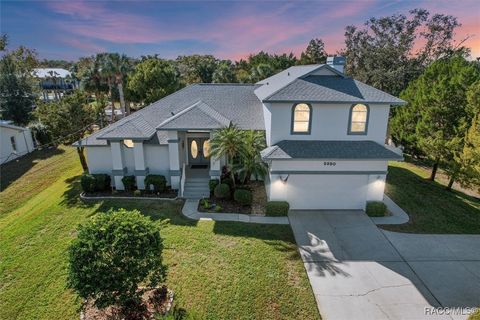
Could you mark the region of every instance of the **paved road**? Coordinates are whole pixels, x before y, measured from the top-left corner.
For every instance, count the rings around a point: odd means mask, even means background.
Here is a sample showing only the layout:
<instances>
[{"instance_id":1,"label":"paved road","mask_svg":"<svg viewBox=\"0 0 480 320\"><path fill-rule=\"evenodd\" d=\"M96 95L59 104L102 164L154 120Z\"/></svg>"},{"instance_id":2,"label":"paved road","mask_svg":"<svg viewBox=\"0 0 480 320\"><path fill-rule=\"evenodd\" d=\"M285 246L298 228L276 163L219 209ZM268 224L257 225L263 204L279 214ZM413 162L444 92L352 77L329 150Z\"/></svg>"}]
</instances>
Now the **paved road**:
<instances>
[{"instance_id":1,"label":"paved road","mask_svg":"<svg viewBox=\"0 0 480 320\"><path fill-rule=\"evenodd\" d=\"M327 320L348 319L467 319L467 315L439 315L427 315L428 308L437 307L473 307L480 306L480 236L444 235L422 235L404 234L382 231L362 211L293 211L289 216L292 228L322 317Z\"/></svg>"}]
</instances>

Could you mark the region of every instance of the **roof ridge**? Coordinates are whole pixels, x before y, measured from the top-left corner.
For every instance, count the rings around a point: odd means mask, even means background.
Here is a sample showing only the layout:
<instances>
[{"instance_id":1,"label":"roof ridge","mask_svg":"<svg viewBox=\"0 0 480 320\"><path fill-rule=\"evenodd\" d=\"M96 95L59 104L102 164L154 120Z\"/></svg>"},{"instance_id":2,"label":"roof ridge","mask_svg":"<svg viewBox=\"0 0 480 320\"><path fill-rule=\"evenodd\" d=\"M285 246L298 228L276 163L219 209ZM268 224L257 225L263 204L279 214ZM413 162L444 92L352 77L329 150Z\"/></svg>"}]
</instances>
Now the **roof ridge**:
<instances>
[{"instance_id":1,"label":"roof ridge","mask_svg":"<svg viewBox=\"0 0 480 320\"><path fill-rule=\"evenodd\" d=\"M209 114L206 114L213 118L219 122L217 118L217 117L220 118L221 121L223 125L229 125L231 121L231 120L226 117L218 111L206 103L204 101L200 100L201 103L197 104L197 107L199 107L201 111L205 112L203 113L212 112L216 114L213 116ZM205 106L204 108L200 108L203 106Z\"/></svg>"},{"instance_id":2,"label":"roof ridge","mask_svg":"<svg viewBox=\"0 0 480 320\"><path fill-rule=\"evenodd\" d=\"M156 127L157 129L162 126L176 119L183 114L196 107L202 100L198 100L198 101L194 103L190 106L182 110L176 114L175 114L163 121L157 126Z\"/></svg>"}]
</instances>

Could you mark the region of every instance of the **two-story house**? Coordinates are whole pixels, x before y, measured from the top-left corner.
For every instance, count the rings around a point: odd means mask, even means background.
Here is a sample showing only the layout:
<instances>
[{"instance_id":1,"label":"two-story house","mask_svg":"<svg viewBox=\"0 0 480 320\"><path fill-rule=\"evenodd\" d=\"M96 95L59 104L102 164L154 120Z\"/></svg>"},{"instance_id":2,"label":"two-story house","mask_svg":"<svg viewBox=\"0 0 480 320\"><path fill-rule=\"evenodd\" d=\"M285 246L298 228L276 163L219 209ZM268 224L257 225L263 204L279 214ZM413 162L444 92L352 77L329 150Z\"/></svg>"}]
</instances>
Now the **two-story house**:
<instances>
[{"instance_id":1,"label":"two-story house","mask_svg":"<svg viewBox=\"0 0 480 320\"><path fill-rule=\"evenodd\" d=\"M402 160L402 155L385 146L390 105L403 105L404 101L351 78L343 73L344 57L331 57L325 65L294 66L255 84L197 84L186 87L95 133L77 143L86 147L90 173L111 173L114 186L118 189L123 189L121 178L126 175L136 175L138 189L144 188L144 178L149 173L165 175L172 188L179 190L184 197L199 197L208 195L208 179L218 177L226 159L216 159L209 156L209 140L215 130L233 124L242 129L265 130L267 147L261 154L263 159L268 165L268 175L264 181L269 200L287 200L293 209L364 209L367 200L382 200L389 160ZM204 189L188 189L196 185L203 185Z\"/></svg>"}]
</instances>

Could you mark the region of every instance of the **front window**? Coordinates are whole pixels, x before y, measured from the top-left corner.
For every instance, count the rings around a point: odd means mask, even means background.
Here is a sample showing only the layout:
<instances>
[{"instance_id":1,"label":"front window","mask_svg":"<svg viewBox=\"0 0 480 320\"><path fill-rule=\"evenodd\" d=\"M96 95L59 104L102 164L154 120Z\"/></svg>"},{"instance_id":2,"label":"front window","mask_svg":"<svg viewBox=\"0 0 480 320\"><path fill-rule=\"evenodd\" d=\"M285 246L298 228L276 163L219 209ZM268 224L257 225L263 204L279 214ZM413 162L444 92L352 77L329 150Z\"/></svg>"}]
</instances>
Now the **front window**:
<instances>
[{"instance_id":1,"label":"front window","mask_svg":"<svg viewBox=\"0 0 480 320\"><path fill-rule=\"evenodd\" d=\"M209 158L210 156L210 140L205 140L203 144L203 154L205 158Z\"/></svg>"},{"instance_id":2,"label":"front window","mask_svg":"<svg viewBox=\"0 0 480 320\"><path fill-rule=\"evenodd\" d=\"M349 134L367 134L368 118L368 114L369 110L368 106L361 104L357 104L351 107L350 115Z\"/></svg>"},{"instance_id":3,"label":"front window","mask_svg":"<svg viewBox=\"0 0 480 320\"><path fill-rule=\"evenodd\" d=\"M13 152L15 152L16 154L17 150L16 143L15 138L16 137L12 136L11 135L10 140Z\"/></svg>"},{"instance_id":4,"label":"front window","mask_svg":"<svg viewBox=\"0 0 480 320\"><path fill-rule=\"evenodd\" d=\"M198 146L196 140L193 140L191 143L191 155L193 159L196 159L198 155Z\"/></svg>"},{"instance_id":5,"label":"front window","mask_svg":"<svg viewBox=\"0 0 480 320\"><path fill-rule=\"evenodd\" d=\"M307 104L303 103L299 103L293 107L292 118L292 133L299 134L310 134L311 116L311 107Z\"/></svg>"}]
</instances>

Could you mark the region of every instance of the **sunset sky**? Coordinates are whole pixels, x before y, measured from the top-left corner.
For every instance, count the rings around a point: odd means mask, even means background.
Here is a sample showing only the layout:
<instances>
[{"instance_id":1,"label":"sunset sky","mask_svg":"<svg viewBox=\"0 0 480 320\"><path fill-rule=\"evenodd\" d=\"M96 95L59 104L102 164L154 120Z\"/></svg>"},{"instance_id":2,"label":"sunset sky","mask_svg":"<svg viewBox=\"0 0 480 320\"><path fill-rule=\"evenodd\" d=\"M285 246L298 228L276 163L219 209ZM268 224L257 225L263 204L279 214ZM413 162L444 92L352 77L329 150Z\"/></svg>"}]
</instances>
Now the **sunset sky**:
<instances>
[{"instance_id":1,"label":"sunset sky","mask_svg":"<svg viewBox=\"0 0 480 320\"><path fill-rule=\"evenodd\" d=\"M1 0L1 32L9 35L11 49L21 44L36 49L41 58L56 59L72 59L105 51L114 51L137 57L146 54L157 54L164 58L174 58L179 55L197 54L212 54L220 58L238 59L262 50L272 53L300 53L311 38L320 38L325 41L327 52L334 53L343 47L345 26L352 24L359 26L371 16L377 17L399 13L405 13L414 8L426 8L432 13L441 13L455 15L462 24L455 37L458 41L468 35L473 37L465 44L471 48L473 57L480 57L480 0L436 1L392 1L370 0L344 1L150 1L8 1Z\"/></svg>"}]
</instances>

